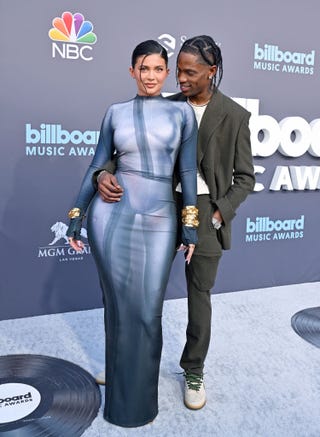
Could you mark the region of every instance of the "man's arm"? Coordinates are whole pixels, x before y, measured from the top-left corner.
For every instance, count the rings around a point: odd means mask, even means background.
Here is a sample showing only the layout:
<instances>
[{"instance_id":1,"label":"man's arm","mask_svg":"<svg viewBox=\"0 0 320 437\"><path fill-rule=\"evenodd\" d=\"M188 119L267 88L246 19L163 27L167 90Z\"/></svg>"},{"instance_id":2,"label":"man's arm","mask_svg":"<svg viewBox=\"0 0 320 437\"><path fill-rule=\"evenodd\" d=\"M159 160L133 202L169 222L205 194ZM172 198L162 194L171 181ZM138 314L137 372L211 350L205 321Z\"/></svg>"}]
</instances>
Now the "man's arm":
<instances>
[{"instance_id":1,"label":"man's arm","mask_svg":"<svg viewBox=\"0 0 320 437\"><path fill-rule=\"evenodd\" d=\"M249 193L253 190L255 182L252 153L251 148L249 124L249 115L243 118L238 134L235 150L234 163L233 182L226 195L216 201L215 203L224 221L227 222L234 218L236 210L239 206L246 198Z\"/></svg>"},{"instance_id":2,"label":"man's arm","mask_svg":"<svg viewBox=\"0 0 320 437\"><path fill-rule=\"evenodd\" d=\"M123 194L123 188L119 184L116 177L114 175L116 168L116 157L113 157L113 159L109 161L101 168L94 173L92 179L93 184L97 189L99 193L102 200L108 203L114 203L120 201Z\"/></svg>"},{"instance_id":3,"label":"man's arm","mask_svg":"<svg viewBox=\"0 0 320 437\"><path fill-rule=\"evenodd\" d=\"M92 182L95 188L97 189L98 187L98 179L99 175L103 172L107 172L113 174L115 173L116 169L116 157L114 156L111 160L104 164L105 165L94 172L92 178Z\"/></svg>"}]
</instances>

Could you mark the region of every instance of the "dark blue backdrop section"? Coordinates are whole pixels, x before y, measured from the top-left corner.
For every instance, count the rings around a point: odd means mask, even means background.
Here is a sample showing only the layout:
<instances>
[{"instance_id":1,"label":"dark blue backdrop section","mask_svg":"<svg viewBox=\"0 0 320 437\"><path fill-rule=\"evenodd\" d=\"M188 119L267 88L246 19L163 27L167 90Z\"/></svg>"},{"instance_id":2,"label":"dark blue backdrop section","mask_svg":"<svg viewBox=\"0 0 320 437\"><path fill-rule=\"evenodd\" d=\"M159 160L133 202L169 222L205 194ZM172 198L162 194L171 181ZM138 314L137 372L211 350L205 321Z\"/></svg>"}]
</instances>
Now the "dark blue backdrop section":
<instances>
[{"instance_id":1,"label":"dark blue backdrop section","mask_svg":"<svg viewBox=\"0 0 320 437\"><path fill-rule=\"evenodd\" d=\"M182 42L188 37L198 34L209 34L221 45L224 62L224 75L220 90L236 99L252 113L250 124L257 181L255 191L239 209L234 221L232 250L224 253L214 291L217 293L320 280L319 246L320 130L319 12L320 6L316 0L309 0L301 9L301 2L294 0L259 2L252 0L198 1L196 9L189 10L185 2L165 0L152 6L145 0L137 2L66 1L58 0L54 2L12 0L0 3L3 30L0 43L1 53L1 138L0 231L2 255L0 282L0 319L20 317L101 307L102 300L94 264L87 243L83 254L75 254L66 243L67 212L73 204L83 175L94 153L101 121L107 107L113 102L131 98L135 93L135 85L128 73L132 48L140 41L151 38L159 40L168 50L171 71L165 91L171 93L178 91L175 78L175 59ZM185 297L184 263L180 253L175 259L166 298Z\"/></svg>"}]
</instances>

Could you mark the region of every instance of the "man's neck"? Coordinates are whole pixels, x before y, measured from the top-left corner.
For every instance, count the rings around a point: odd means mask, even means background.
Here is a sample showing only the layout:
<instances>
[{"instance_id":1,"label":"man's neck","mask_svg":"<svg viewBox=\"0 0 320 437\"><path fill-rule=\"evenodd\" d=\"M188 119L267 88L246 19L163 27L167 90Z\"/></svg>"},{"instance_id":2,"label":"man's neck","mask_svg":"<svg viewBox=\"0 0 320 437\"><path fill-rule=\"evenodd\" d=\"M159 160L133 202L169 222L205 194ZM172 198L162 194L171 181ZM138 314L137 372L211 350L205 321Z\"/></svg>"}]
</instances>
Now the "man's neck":
<instances>
[{"instance_id":1,"label":"man's neck","mask_svg":"<svg viewBox=\"0 0 320 437\"><path fill-rule=\"evenodd\" d=\"M188 101L193 105L198 106L203 106L208 104L211 99L213 95L213 91L210 90L210 92L207 92L203 94L199 94L191 97L188 97Z\"/></svg>"}]
</instances>

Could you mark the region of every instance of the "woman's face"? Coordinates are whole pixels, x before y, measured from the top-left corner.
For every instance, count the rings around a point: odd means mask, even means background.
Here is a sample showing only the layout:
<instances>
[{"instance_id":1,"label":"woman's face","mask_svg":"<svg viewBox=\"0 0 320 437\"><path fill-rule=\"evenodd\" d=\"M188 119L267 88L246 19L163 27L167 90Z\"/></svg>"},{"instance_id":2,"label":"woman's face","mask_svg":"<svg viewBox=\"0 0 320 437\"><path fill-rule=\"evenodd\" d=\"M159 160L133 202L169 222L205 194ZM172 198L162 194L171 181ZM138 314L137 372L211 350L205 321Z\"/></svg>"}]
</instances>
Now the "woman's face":
<instances>
[{"instance_id":1,"label":"woman's face","mask_svg":"<svg viewBox=\"0 0 320 437\"><path fill-rule=\"evenodd\" d=\"M145 96L155 96L160 94L165 80L169 74L169 70L166 65L165 60L158 54L153 54L149 55L143 55L137 58L136 63L134 67L130 67L130 73L132 77L136 80L138 91L138 95Z\"/></svg>"}]
</instances>

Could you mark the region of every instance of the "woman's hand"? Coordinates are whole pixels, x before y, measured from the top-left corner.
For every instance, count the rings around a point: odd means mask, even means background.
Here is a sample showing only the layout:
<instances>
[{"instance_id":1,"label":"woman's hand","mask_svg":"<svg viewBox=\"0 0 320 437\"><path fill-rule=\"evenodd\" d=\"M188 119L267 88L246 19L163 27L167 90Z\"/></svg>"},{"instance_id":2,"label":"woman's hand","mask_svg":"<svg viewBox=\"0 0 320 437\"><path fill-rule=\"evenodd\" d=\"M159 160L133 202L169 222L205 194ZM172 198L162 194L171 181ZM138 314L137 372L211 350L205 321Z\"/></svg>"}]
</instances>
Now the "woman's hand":
<instances>
[{"instance_id":1,"label":"woman's hand","mask_svg":"<svg viewBox=\"0 0 320 437\"><path fill-rule=\"evenodd\" d=\"M70 237L68 238L70 246L77 252L79 252L84 249L84 243L80 240L75 240L74 238Z\"/></svg>"},{"instance_id":2,"label":"woman's hand","mask_svg":"<svg viewBox=\"0 0 320 437\"><path fill-rule=\"evenodd\" d=\"M188 247L185 252L185 262L186 260L187 264L189 264L191 260L195 247L195 245L193 244L189 244Z\"/></svg>"},{"instance_id":3,"label":"woman's hand","mask_svg":"<svg viewBox=\"0 0 320 437\"><path fill-rule=\"evenodd\" d=\"M177 251L181 251L184 250L185 256L185 260L187 264L189 264L191 260L195 248L195 244L189 244L188 246L181 244L177 250Z\"/></svg>"}]
</instances>

